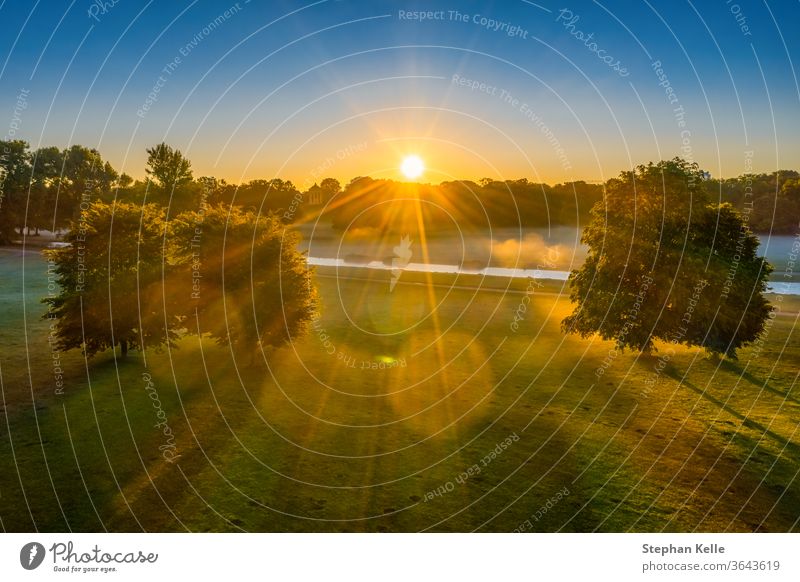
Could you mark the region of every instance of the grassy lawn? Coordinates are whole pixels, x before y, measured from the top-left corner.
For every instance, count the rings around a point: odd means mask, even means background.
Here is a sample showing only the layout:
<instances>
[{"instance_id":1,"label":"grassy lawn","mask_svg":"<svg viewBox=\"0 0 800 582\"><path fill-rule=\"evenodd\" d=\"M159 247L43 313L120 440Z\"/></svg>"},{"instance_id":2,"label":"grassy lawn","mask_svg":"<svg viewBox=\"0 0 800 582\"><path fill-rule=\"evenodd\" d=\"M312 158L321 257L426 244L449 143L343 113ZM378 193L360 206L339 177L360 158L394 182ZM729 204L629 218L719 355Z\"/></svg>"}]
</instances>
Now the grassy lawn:
<instances>
[{"instance_id":1,"label":"grassy lawn","mask_svg":"<svg viewBox=\"0 0 800 582\"><path fill-rule=\"evenodd\" d=\"M255 361L210 342L188 336L175 351L133 353L123 362L103 353L87 363L77 351L58 355L65 379L63 394L58 394L42 298L47 292L46 264L37 253L0 248L0 371L3 409L0 413L0 521L6 531L240 531L511 531L521 526L532 531L786 531L798 529L800 512L800 389L796 383L800 362L800 341L794 331L800 301L786 297L761 349L744 349L736 362L709 361L700 350L679 348L661 373L655 372L659 357L625 353L614 359L599 380L594 371L603 364L612 343L563 335L558 324L571 307L555 282L536 289L516 326L512 326L528 282L436 275L428 285L426 275L406 273L391 293L388 272L319 270L317 279L323 299L323 315L307 337ZM175 463L164 460L165 434L155 425L164 420L174 435Z\"/></svg>"}]
</instances>

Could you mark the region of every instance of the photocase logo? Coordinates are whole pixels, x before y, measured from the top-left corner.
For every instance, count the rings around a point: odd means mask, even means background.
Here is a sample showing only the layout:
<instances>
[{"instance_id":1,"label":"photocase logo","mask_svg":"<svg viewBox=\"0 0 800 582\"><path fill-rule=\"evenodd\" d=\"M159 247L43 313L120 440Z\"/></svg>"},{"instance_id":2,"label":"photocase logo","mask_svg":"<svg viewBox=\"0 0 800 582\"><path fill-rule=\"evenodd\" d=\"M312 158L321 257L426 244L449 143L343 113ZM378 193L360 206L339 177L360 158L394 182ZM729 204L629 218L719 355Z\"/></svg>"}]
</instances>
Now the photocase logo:
<instances>
[{"instance_id":1,"label":"photocase logo","mask_svg":"<svg viewBox=\"0 0 800 582\"><path fill-rule=\"evenodd\" d=\"M30 542L23 546L20 552L20 562L23 568L27 570L33 570L40 566L45 557L45 549L43 545L37 542Z\"/></svg>"},{"instance_id":2,"label":"photocase logo","mask_svg":"<svg viewBox=\"0 0 800 582\"><path fill-rule=\"evenodd\" d=\"M390 290L392 292L399 279L403 269L408 265L412 255L411 248L411 238L407 235L401 238L400 245L393 247L394 257L392 260L392 265L390 286Z\"/></svg>"}]
</instances>

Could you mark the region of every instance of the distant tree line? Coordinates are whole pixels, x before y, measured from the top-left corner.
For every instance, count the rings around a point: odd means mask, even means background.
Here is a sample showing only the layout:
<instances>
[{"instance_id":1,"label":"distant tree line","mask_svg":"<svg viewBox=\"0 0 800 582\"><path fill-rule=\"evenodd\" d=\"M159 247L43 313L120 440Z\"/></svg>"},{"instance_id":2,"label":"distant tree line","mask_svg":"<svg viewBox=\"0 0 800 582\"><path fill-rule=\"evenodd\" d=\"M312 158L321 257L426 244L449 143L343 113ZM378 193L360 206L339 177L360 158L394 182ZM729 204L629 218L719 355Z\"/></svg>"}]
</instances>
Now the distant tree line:
<instances>
[{"instance_id":1,"label":"distant tree line","mask_svg":"<svg viewBox=\"0 0 800 582\"><path fill-rule=\"evenodd\" d=\"M415 221L421 216L426 226L436 230L523 227L585 226L592 220L591 209L600 202L613 179L602 184L578 181L552 185L521 180L448 181L437 185L408 183L357 176L342 189L338 181L329 177L302 192L290 181L278 179L259 179L236 185L214 177L193 177L190 163L178 151L163 143L148 149L148 163L144 180L136 180L115 170L96 150L77 145L64 149L49 147L32 150L24 140L0 141L0 244L7 244L21 235L24 228L34 235L40 230L61 230L77 218L81 204L88 201L119 202L138 204L154 203L166 209L169 217L197 208L201 200L277 216L286 224L318 219L338 229L361 227L404 230L406 220ZM713 198L748 214L750 228L756 233L796 234L800 212L800 174L795 171L778 171L768 174L748 174L728 179L712 179L702 172L705 188ZM419 201L412 217L405 201Z\"/></svg>"},{"instance_id":2,"label":"distant tree line","mask_svg":"<svg viewBox=\"0 0 800 582\"><path fill-rule=\"evenodd\" d=\"M797 234L800 218L800 175L797 171L785 170L764 174L746 174L737 178L708 180L707 189L711 195L718 198L719 202L732 204L738 210L748 213L750 228L756 233Z\"/></svg>"},{"instance_id":3,"label":"distant tree line","mask_svg":"<svg viewBox=\"0 0 800 582\"><path fill-rule=\"evenodd\" d=\"M194 178L190 161L177 150L163 143L149 148L145 179L136 180L124 173L120 174L94 149L76 145L63 150L52 146L31 151L27 141L0 141L0 244L9 244L21 236L24 230L35 236L41 230L58 231L66 229L70 223L78 220L82 209L94 202L125 203L137 205L154 204L165 210L168 217L174 217L188 210L196 210L201 202L238 207L243 210L280 215L282 223L293 222L302 217L306 207L306 198L291 182L278 179L254 180L240 185L230 184L224 180L206 176ZM324 196L316 196L318 205L339 191L337 180L327 179L322 182ZM287 213L292 207L296 210L291 216Z\"/></svg>"},{"instance_id":4,"label":"distant tree line","mask_svg":"<svg viewBox=\"0 0 800 582\"><path fill-rule=\"evenodd\" d=\"M39 229L57 230L65 227L73 217L82 199L102 199L108 197L115 186L120 183L120 177L110 164L104 162L97 151L76 145L61 151L56 147L47 147L32 151L26 142L18 140L0 141L0 244L7 244L26 228L36 233Z\"/></svg>"},{"instance_id":5,"label":"distant tree line","mask_svg":"<svg viewBox=\"0 0 800 582\"><path fill-rule=\"evenodd\" d=\"M416 217L408 215L408 209L402 211L403 201L420 200L419 209L427 225L439 230L449 228L546 227L563 226L584 227L593 219L592 210L598 202L602 202L609 187L616 184L616 177L601 184L579 181L553 185L530 182L526 179L498 181L484 178L477 183L469 181L454 181L433 185L407 183L358 177L345 186L342 192L330 201L324 213L336 229L366 226L387 229L407 230L404 220L415 221ZM729 179L710 179L706 172L698 172L698 180L703 182L703 189L719 204L727 203L747 215L750 227L755 233L796 234L800 217L800 173L793 171L777 171L770 174L751 174Z\"/></svg>"},{"instance_id":6,"label":"distant tree line","mask_svg":"<svg viewBox=\"0 0 800 582\"><path fill-rule=\"evenodd\" d=\"M477 183L470 181L450 181L435 185L398 182L390 180L359 177L350 182L328 205L323 214L336 229L367 227L396 230L406 232L421 216L427 228L436 231L452 229L480 229L507 227L579 226L589 221L591 208L603 199L603 186L580 181L552 186L530 182L526 179L499 181L484 179ZM408 201L416 201L416 205L409 205Z\"/></svg>"}]
</instances>

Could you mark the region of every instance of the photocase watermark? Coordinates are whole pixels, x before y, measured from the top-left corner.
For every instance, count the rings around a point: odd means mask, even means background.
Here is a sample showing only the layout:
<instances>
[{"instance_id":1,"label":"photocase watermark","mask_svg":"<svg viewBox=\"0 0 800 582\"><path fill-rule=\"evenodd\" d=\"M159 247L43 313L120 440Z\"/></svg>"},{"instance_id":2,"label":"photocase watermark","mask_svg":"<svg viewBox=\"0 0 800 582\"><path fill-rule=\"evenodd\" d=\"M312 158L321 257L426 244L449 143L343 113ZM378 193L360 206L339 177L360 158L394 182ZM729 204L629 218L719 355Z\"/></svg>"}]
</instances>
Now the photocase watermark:
<instances>
[{"instance_id":1,"label":"photocase watermark","mask_svg":"<svg viewBox=\"0 0 800 582\"><path fill-rule=\"evenodd\" d=\"M800 224L798 224L798 230L792 241L792 245L787 254L787 262L783 274L784 282L782 284L788 291L789 284L794 277L800 256ZM778 295L777 299L782 301L782 295Z\"/></svg>"},{"instance_id":2,"label":"photocase watermark","mask_svg":"<svg viewBox=\"0 0 800 582\"><path fill-rule=\"evenodd\" d=\"M749 367L750 363L761 355L766 346L766 342L774 326L775 319L781 311L781 305L784 299L784 294L777 294L774 299L775 303L767 315L767 319L761 332L758 336L751 344L752 349L745 368ZM783 272L784 279L791 280L800 252L800 223L798 229L791 246L787 254L787 264Z\"/></svg>"},{"instance_id":3,"label":"photocase watermark","mask_svg":"<svg viewBox=\"0 0 800 582\"><path fill-rule=\"evenodd\" d=\"M326 157L326 159L312 169L303 184L303 189L308 189L312 184L317 182L321 178L339 162L344 160L358 153L362 152L368 148L368 142L365 141L354 144L350 144L336 151L334 155Z\"/></svg>"},{"instance_id":4,"label":"photocase watermark","mask_svg":"<svg viewBox=\"0 0 800 582\"><path fill-rule=\"evenodd\" d=\"M651 68L655 74L659 82L658 84L664 89L667 100L673 106L673 113L676 124L680 132L680 150L685 160L690 163L694 162L693 149L691 138L692 134L690 129L688 129L686 119L686 112L675 91L667 74L666 73L660 60L654 60L651 64ZM688 180L688 187L691 189L695 187L695 178L693 173Z\"/></svg>"},{"instance_id":5,"label":"photocase watermark","mask_svg":"<svg viewBox=\"0 0 800 582\"><path fill-rule=\"evenodd\" d=\"M88 216L92 201L92 194L95 180L87 179L82 190L79 206L79 214L76 231L77 231L75 248L77 264L77 270L75 291L83 293L86 282L86 273L88 269L86 262L86 238L89 233L89 227Z\"/></svg>"},{"instance_id":6,"label":"photocase watermark","mask_svg":"<svg viewBox=\"0 0 800 582\"><path fill-rule=\"evenodd\" d=\"M395 358L388 356L381 357L376 360L367 360L353 356L353 355L338 349L326 329L321 325L321 318L318 313L311 321L311 325L314 332L321 344L326 354L330 356L336 356L337 361L347 367L352 369L369 370L384 370L396 368L403 368L407 367L407 363L406 358Z\"/></svg>"},{"instance_id":7,"label":"photocase watermark","mask_svg":"<svg viewBox=\"0 0 800 582\"><path fill-rule=\"evenodd\" d=\"M412 256L411 245L411 241L410 236L406 235L401 238L400 244L393 248L394 257L392 259L392 264L390 284L390 292L393 291L403 271L408 265Z\"/></svg>"},{"instance_id":8,"label":"photocase watermark","mask_svg":"<svg viewBox=\"0 0 800 582\"><path fill-rule=\"evenodd\" d=\"M751 344L752 348L748 362L745 368L747 368L751 362L760 356L766 346L766 342L772 330L776 318L781 311L781 305L784 299L784 294L777 293L774 299L775 303L768 314L768 318L764 323L764 327L759 335ZM784 269L783 276L785 280L782 284L787 286L793 277L798 258L800 258L800 224L798 224L798 230L792 242L792 245L787 254L787 263Z\"/></svg>"},{"instance_id":9,"label":"photocase watermark","mask_svg":"<svg viewBox=\"0 0 800 582\"><path fill-rule=\"evenodd\" d=\"M365 370L383 370L395 368L403 368L407 367L407 363L406 358L400 358L398 359L386 357L378 360L368 360L358 359L343 352L337 352L337 358L345 365L350 368Z\"/></svg>"},{"instance_id":10,"label":"photocase watermark","mask_svg":"<svg viewBox=\"0 0 800 582\"><path fill-rule=\"evenodd\" d=\"M531 299L537 288L541 288L545 285L541 282L535 277L530 277L523 297L517 307L515 311L514 317L510 325L511 331L515 333L519 330L519 323L524 321L527 311L527 307L531 300Z\"/></svg>"},{"instance_id":11,"label":"photocase watermark","mask_svg":"<svg viewBox=\"0 0 800 582\"><path fill-rule=\"evenodd\" d=\"M149 564L156 563L160 555L154 552L134 551L105 551L96 544L90 549L78 549L72 541L53 543L48 550L40 542L29 542L21 548L19 557L21 566L26 570L34 570L41 566L49 553L52 558L52 571L57 572L77 574L98 573L114 573L119 571L118 565Z\"/></svg>"},{"instance_id":12,"label":"photocase watermark","mask_svg":"<svg viewBox=\"0 0 800 582\"><path fill-rule=\"evenodd\" d=\"M158 559L160 554L151 552L146 553L140 550L135 551L105 551L97 545L87 550L80 550L76 548L72 541L55 543L48 549L52 557L53 572L76 573L110 573L118 571L117 565L128 564L154 564Z\"/></svg>"},{"instance_id":13,"label":"photocase watermark","mask_svg":"<svg viewBox=\"0 0 800 582\"><path fill-rule=\"evenodd\" d=\"M519 323L524 320L527 312L527 308L536 289L544 287L544 284L538 280L540 271L544 269L553 269L556 265L560 257L560 252L556 249L548 248L547 255L543 263L537 265L533 275L530 278L523 297L515 310L514 318L510 325L511 331L515 333L519 330Z\"/></svg>"},{"instance_id":14,"label":"photocase watermark","mask_svg":"<svg viewBox=\"0 0 800 582\"><path fill-rule=\"evenodd\" d=\"M8 130L6 139L14 139L22 123L22 114L28 107L28 98L30 93L30 89L21 88L16 97L16 100Z\"/></svg>"},{"instance_id":15,"label":"photocase watermark","mask_svg":"<svg viewBox=\"0 0 800 582\"><path fill-rule=\"evenodd\" d=\"M87 11L88 17L99 23L101 21L100 16L104 16L112 10L121 0L94 0L90 5Z\"/></svg>"},{"instance_id":16,"label":"photocase watermark","mask_svg":"<svg viewBox=\"0 0 800 582\"><path fill-rule=\"evenodd\" d=\"M316 313L311 322L313 330L318 337L324 349L328 355L334 355L338 352L335 345L332 341L327 331L321 324L321 315Z\"/></svg>"},{"instance_id":17,"label":"photocase watermark","mask_svg":"<svg viewBox=\"0 0 800 582\"><path fill-rule=\"evenodd\" d=\"M600 47L594 39L594 33L585 33L581 30L576 28L576 23L580 20L580 16L573 13L570 9L562 8L556 17L556 22L561 22L565 29L569 31L572 36L581 42L604 63L621 77L626 77L630 74L625 66L622 66L620 60L608 54L606 50Z\"/></svg>"},{"instance_id":18,"label":"photocase watermark","mask_svg":"<svg viewBox=\"0 0 800 582\"><path fill-rule=\"evenodd\" d=\"M663 352L659 356L654 366L654 370L644 381L645 388L639 393L643 398L647 398L661 379L663 372L675 354L675 346L682 342L685 338L696 307L704 290L710 284L705 279L701 279L692 289L692 294L688 301L688 304L681 318L681 325L670 339L669 347Z\"/></svg>"},{"instance_id":19,"label":"photocase watermark","mask_svg":"<svg viewBox=\"0 0 800 582\"><path fill-rule=\"evenodd\" d=\"M141 375L144 382L144 388L152 402L157 417L159 421L153 426L161 431L166 440L158 448L166 462L173 463L182 455L176 454L177 448L174 434L171 427L169 426L166 413L163 409L157 390L150 374L145 372Z\"/></svg>"},{"instance_id":20,"label":"photocase watermark","mask_svg":"<svg viewBox=\"0 0 800 582\"><path fill-rule=\"evenodd\" d=\"M61 364L61 353L57 346L57 338L56 334L58 318L54 312L52 304L48 306L47 320L49 321L48 336L48 343L50 347L53 374L55 387L54 392L57 395L64 395L64 373ZM57 270L56 260L51 256L47 256L47 299L53 299L58 295Z\"/></svg>"},{"instance_id":21,"label":"photocase watermark","mask_svg":"<svg viewBox=\"0 0 800 582\"><path fill-rule=\"evenodd\" d=\"M293 197L289 205L288 209L284 212L283 217L284 221L289 222L293 221L297 211L301 204L303 203L304 197L302 192L298 191Z\"/></svg>"},{"instance_id":22,"label":"photocase watermark","mask_svg":"<svg viewBox=\"0 0 800 582\"><path fill-rule=\"evenodd\" d=\"M531 105L515 97L507 90L485 82L463 77L458 74L454 74L451 80L453 84L486 94L497 98L502 102L516 110L526 119L535 125L550 145L564 170L571 170L572 166L560 141L550 127L546 124L544 120L534 109Z\"/></svg>"},{"instance_id":23,"label":"photocase watermark","mask_svg":"<svg viewBox=\"0 0 800 582\"><path fill-rule=\"evenodd\" d=\"M599 380L620 354L620 346L624 345L625 338L638 320L639 315L647 294L647 291L654 282L653 278L648 275L643 277L633 305L627 312L626 321L622 328L617 335L615 339L615 346L611 348L601 364L595 371L595 376Z\"/></svg>"},{"instance_id":24,"label":"photocase watermark","mask_svg":"<svg viewBox=\"0 0 800 582\"><path fill-rule=\"evenodd\" d=\"M433 500L436 497L440 497L455 490L456 486L465 484L469 479L478 475L513 444L519 441L520 437L514 432L503 440L499 442L480 460L480 464L476 463L461 472L454 480L450 480L434 489L427 492L423 498L423 503Z\"/></svg>"},{"instance_id":25,"label":"photocase watermark","mask_svg":"<svg viewBox=\"0 0 800 582\"><path fill-rule=\"evenodd\" d=\"M4 141L13 140L22 123L22 112L28 108L28 98L30 90L22 88L17 96L15 105ZM0 211L5 197L5 190L6 172L0 173ZM7 162L12 150L7 144L3 144L0 154L0 159L3 163Z\"/></svg>"},{"instance_id":26,"label":"photocase watermark","mask_svg":"<svg viewBox=\"0 0 800 582\"><path fill-rule=\"evenodd\" d=\"M44 546L37 542L30 542L23 546L20 552L20 565L26 570L33 570L40 566L44 559L46 554Z\"/></svg>"},{"instance_id":27,"label":"photocase watermark","mask_svg":"<svg viewBox=\"0 0 800 582\"><path fill-rule=\"evenodd\" d=\"M213 20L207 23L201 30L197 32L191 40L179 49L180 56L187 57L195 49L219 27L242 9L240 2L237 2L221 13ZM248 4L251 0L244 0L243 3Z\"/></svg>"},{"instance_id":28,"label":"photocase watermark","mask_svg":"<svg viewBox=\"0 0 800 582\"><path fill-rule=\"evenodd\" d=\"M726 275L721 294L721 299L726 300L730 294L741 260L741 254L744 249L745 242L750 235L749 222L754 209L752 179L752 162L754 155L754 151L749 150L745 152L745 173L746 179L744 194L745 199L741 211L742 225L740 230L731 264Z\"/></svg>"},{"instance_id":29,"label":"photocase watermark","mask_svg":"<svg viewBox=\"0 0 800 582\"><path fill-rule=\"evenodd\" d=\"M726 0L726 4L728 5L730 12L733 16L743 36L752 36L746 17L742 10L740 5L732 0Z\"/></svg>"},{"instance_id":30,"label":"photocase watermark","mask_svg":"<svg viewBox=\"0 0 800 582\"><path fill-rule=\"evenodd\" d=\"M750 363L761 355L766 346L767 339L771 332L775 321L775 319L780 312L780 306L773 306L773 308L768 314L762 330L758 337L752 341L751 346L752 350L748 359L748 364L744 367L748 367Z\"/></svg>"},{"instance_id":31,"label":"photocase watermark","mask_svg":"<svg viewBox=\"0 0 800 582\"><path fill-rule=\"evenodd\" d=\"M192 250L192 255L190 267L191 277L191 288L190 297L195 300L200 299L202 272L201 247L202 229L207 209L207 200L209 192L208 186L204 185L198 210L195 216L194 223L194 229L190 242L190 247Z\"/></svg>"},{"instance_id":32,"label":"photocase watermark","mask_svg":"<svg viewBox=\"0 0 800 582\"><path fill-rule=\"evenodd\" d=\"M498 20L478 13L463 13L457 10L414 11L402 10L398 10L398 20L413 21L419 22L428 21L446 21L473 24L492 32L498 33L502 33L511 38L517 37L526 40L529 38L529 31L520 26L507 21Z\"/></svg>"},{"instance_id":33,"label":"photocase watermark","mask_svg":"<svg viewBox=\"0 0 800 582\"><path fill-rule=\"evenodd\" d=\"M161 70L159 75L141 106L137 110L137 115L141 120L145 117L154 104L158 101L161 91L166 85L168 81L175 73L183 63L183 59L188 57L193 51L219 27L242 10L241 2L237 2L231 6L207 24L194 35L190 41L179 48L177 53ZM250 0L245 0L243 4L248 4Z\"/></svg>"},{"instance_id":34,"label":"photocase watermark","mask_svg":"<svg viewBox=\"0 0 800 582\"><path fill-rule=\"evenodd\" d=\"M289 222L293 221L298 210L304 201L304 195L302 191L307 191L332 169L336 164L354 155L362 152L368 148L368 142L365 141L354 144L350 144L336 151L332 156L328 156L320 163L311 170L301 185L301 190L291 199L288 209L284 212L283 217L284 221Z\"/></svg>"},{"instance_id":35,"label":"photocase watermark","mask_svg":"<svg viewBox=\"0 0 800 582\"><path fill-rule=\"evenodd\" d=\"M512 533L520 533L532 530L533 526L531 519L535 522L537 522L564 498L570 494L569 490L566 486L549 498L538 510L516 528Z\"/></svg>"}]
</instances>

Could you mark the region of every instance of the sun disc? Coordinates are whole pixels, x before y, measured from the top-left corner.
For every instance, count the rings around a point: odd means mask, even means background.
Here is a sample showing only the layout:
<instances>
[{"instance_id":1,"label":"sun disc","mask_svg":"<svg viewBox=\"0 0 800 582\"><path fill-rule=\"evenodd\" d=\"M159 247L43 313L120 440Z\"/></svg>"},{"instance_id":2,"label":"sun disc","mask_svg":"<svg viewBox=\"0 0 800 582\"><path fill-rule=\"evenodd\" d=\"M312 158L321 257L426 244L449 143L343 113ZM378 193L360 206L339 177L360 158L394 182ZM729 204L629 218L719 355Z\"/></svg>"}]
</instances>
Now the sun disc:
<instances>
[{"instance_id":1,"label":"sun disc","mask_svg":"<svg viewBox=\"0 0 800 582\"><path fill-rule=\"evenodd\" d=\"M406 178L410 179L414 179L420 176L424 170L424 164L420 157L415 155L411 155L404 158L401 165L401 171Z\"/></svg>"}]
</instances>

